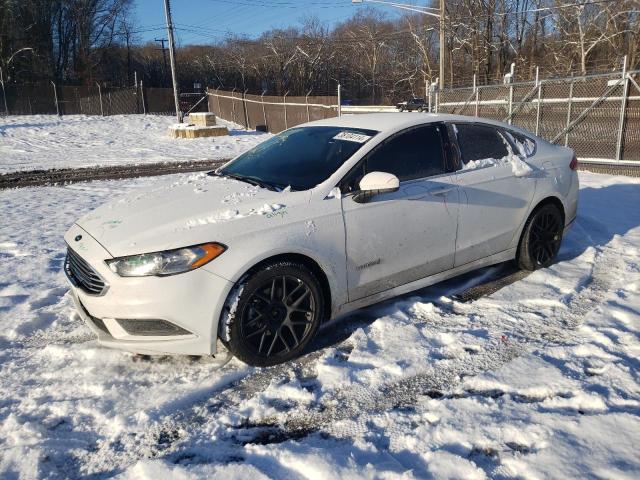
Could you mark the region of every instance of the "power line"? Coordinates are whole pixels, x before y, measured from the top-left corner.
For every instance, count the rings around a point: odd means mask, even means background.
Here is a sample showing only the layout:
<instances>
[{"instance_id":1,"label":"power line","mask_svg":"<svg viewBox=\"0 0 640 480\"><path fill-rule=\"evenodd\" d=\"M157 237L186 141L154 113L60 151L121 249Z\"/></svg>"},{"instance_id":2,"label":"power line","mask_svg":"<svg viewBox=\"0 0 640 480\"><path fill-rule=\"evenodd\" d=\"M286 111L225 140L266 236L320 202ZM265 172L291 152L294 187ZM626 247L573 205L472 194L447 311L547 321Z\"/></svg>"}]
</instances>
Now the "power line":
<instances>
[{"instance_id":1,"label":"power line","mask_svg":"<svg viewBox=\"0 0 640 480\"><path fill-rule=\"evenodd\" d=\"M326 1L320 2L320 1L300 3L302 2L279 2L265 3L264 0L257 2L253 2L230 0L209 0L210 2L237 5L244 5L253 7L270 8L283 8L308 10L310 4L317 8L327 9L344 8L352 8L352 4L345 1L330 2Z\"/></svg>"},{"instance_id":2,"label":"power line","mask_svg":"<svg viewBox=\"0 0 640 480\"><path fill-rule=\"evenodd\" d=\"M453 20L460 21L474 19L515 15L526 15L541 12L550 12L557 10L591 5L608 4L621 1L619 0L591 0L580 3L576 3L550 6L518 11L505 12L481 13L465 15L450 15ZM310 4L321 8L352 7L352 4L347 4L343 1L333 3L321 2L306 2L303 4L283 1L266 3L262 0L258 2L252 2L232 0L208 0L212 2L229 4L237 7L237 5L254 7L279 8L308 9ZM194 30L202 30L208 33L215 32L224 35L238 35L237 29L227 28L226 30L203 27L200 22L196 25L180 24L183 30L187 29L190 33L202 36L208 36ZM227 18L226 25L231 26L238 23L235 18L239 17L245 22L252 18L259 16L264 22L264 15L260 14L255 14L247 16L244 12L237 12L237 15L232 16L231 24ZM404 17L411 17L414 15L408 14ZM353 17L346 17L345 21L349 19ZM211 39L214 35L208 35Z\"/></svg>"}]
</instances>

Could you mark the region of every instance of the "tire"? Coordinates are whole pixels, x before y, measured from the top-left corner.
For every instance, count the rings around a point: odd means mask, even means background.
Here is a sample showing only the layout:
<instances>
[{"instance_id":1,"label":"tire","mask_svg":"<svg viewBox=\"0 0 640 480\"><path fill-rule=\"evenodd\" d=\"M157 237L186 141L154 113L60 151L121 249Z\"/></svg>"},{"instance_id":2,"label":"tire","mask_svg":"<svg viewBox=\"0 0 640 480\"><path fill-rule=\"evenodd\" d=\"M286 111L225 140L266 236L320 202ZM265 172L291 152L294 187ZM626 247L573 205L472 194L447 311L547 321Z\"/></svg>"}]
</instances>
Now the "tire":
<instances>
[{"instance_id":1,"label":"tire","mask_svg":"<svg viewBox=\"0 0 640 480\"><path fill-rule=\"evenodd\" d=\"M399 112L404 112L404 107L399 107Z\"/></svg>"},{"instance_id":2,"label":"tire","mask_svg":"<svg viewBox=\"0 0 640 480\"><path fill-rule=\"evenodd\" d=\"M230 313L222 326L226 329L228 336L221 335L225 344L234 355L249 365L264 367L279 364L300 356L316 334L325 312L324 299L321 286L315 275L305 265L295 262L284 261L266 265L248 277L235 298L231 295L227 306L226 310Z\"/></svg>"},{"instance_id":3,"label":"tire","mask_svg":"<svg viewBox=\"0 0 640 480\"><path fill-rule=\"evenodd\" d=\"M522 233L516 259L520 269L531 271L550 266L554 261L561 244L564 227L563 215L559 208L552 204L545 204L533 212L527 221Z\"/></svg>"}]
</instances>

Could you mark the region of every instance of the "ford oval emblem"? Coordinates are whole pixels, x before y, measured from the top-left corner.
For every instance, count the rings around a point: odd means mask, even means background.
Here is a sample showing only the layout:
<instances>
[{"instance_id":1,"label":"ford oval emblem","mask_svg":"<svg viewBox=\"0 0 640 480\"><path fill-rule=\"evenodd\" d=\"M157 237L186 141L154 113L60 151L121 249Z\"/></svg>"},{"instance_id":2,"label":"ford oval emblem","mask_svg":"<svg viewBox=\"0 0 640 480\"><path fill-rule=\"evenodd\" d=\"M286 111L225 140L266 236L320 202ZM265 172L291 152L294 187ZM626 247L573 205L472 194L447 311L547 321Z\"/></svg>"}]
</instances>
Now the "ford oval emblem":
<instances>
[{"instance_id":1,"label":"ford oval emblem","mask_svg":"<svg viewBox=\"0 0 640 480\"><path fill-rule=\"evenodd\" d=\"M80 241L82 239L82 235L78 235L75 237L75 241Z\"/></svg>"}]
</instances>

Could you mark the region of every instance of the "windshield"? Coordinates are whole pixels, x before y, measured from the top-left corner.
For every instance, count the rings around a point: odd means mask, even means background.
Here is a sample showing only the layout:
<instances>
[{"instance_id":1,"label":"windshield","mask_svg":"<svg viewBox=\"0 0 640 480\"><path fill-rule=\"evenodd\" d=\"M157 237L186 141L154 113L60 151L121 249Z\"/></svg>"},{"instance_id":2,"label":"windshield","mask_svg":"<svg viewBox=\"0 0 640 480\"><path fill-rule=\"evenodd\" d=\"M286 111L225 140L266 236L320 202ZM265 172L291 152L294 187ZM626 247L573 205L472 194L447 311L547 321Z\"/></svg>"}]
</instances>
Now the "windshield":
<instances>
[{"instance_id":1,"label":"windshield","mask_svg":"<svg viewBox=\"0 0 640 480\"><path fill-rule=\"evenodd\" d=\"M323 182L372 137L378 132L371 130L326 126L292 128L273 137L241 155L230 164L221 169L216 173L282 189L288 187L294 190L307 190Z\"/></svg>"}]
</instances>

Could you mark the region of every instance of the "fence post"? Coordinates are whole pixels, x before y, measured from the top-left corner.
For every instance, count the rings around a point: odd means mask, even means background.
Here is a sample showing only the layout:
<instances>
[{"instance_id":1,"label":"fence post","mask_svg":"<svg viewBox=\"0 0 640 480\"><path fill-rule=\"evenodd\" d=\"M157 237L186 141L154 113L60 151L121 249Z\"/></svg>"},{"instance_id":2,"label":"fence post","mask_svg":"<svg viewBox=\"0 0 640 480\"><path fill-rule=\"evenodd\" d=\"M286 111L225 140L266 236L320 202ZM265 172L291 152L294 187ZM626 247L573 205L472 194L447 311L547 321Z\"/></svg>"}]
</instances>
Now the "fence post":
<instances>
[{"instance_id":1,"label":"fence post","mask_svg":"<svg viewBox=\"0 0 640 480\"><path fill-rule=\"evenodd\" d=\"M2 86L3 95L4 101L4 106L5 114L8 115L9 115L9 111L7 102L5 88L3 79L0 83Z\"/></svg>"},{"instance_id":2,"label":"fence post","mask_svg":"<svg viewBox=\"0 0 640 480\"><path fill-rule=\"evenodd\" d=\"M140 104L139 85L137 79L137 72L133 72L135 73L134 77L134 81L135 85L134 86L135 90L136 110L136 114L140 114Z\"/></svg>"},{"instance_id":3,"label":"fence post","mask_svg":"<svg viewBox=\"0 0 640 480\"><path fill-rule=\"evenodd\" d=\"M248 130L249 128L249 122L247 110L246 105L246 94L247 90L245 90L242 95L243 108L245 121L245 129Z\"/></svg>"},{"instance_id":4,"label":"fence post","mask_svg":"<svg viewBox=\"0 0 640 480\"><path fill-rule=\"evenodd\" d=\"M266 90L264 90L261 95L261 103L262 107L264 124L267 128L268 131L267 119L263 97L266 92Z\"/></svg>"},{"instance_id":5,"label":"fence post","mask_svg":"<svg viewBox=\"0 0 640 480\"><path fill-rule=\"evenodd\" d=\"M513 86L509 86L508 103L508 124L510 125L512 124L512 120L513 100Z\"/></svg>"},{"instance_id":6,"label":"fence post","mask_svg":"<svg viewBox=\"0 0 640 480\"><path fill-rule=\"evenodd\" d=\"M221 116L221 111L220 98L218 92L220 87L218 87L217 86L215 95L218 102L218 110L217 115L220 116Z\"/></svg>"},{"instance_id":7,"label":"fence post","mask_svg":"<svg viewBox=\"0 0 640 480\"><path fill-rule=\"evenodd\" d=\"M233 122L237 124L235 110L235 93L236 87L234 87L234 88L231 93L232 93L231 98L232 96L232 114Z\"/></svg>"},{"instance_id":8,"label":"fence post","mask_svg":"<svg viewBox=\"0 0 640 480\"><path fill-rule=\"evenodd\" d=\"M79 92L77 87L75 87L76 99L77 99L78 107L80 111L80 114L83 114L82 108L82 104L81 99L79 95Z\"/></svg>"},{"instance_id":9,"label":"fence post","mask_svg":"<svg viewBox=\"0 0 640 480\"><path fill-rule=\"evenodd\" d=\"M508 124L510 125L512 124L513 100L513 88L512 84L509 85L508 98Z\"/></svg>"},{"instance_id":10,"label":"fence post","mask_svg":"<svg viewBox=\"0 0 640 480\"><path fill-rule=\"evenodd\" d=\"M541 109L543 93L543 85L544 85L541 81L538 90L537 104L536 121L535 133L537 137L539 134L539 130L541 115Z\"/></svg>"},{"instance_id":11,"label":"fence post","mask_svg":"<svg viewBox=\"0 0 640 480\"><path fill-rule=\"evenodd\" d=\"M287 91L284 95L283 99L284 99L283 103L284 107L284 114L285 130L288 129L287 114L287 109L286 98L289 93L289 91Z\"/></svg>"},{"instance_id":12,"label":"fence post","mask_svg":"<svg viewBox=\"0 0 640 480\"><path fill-rule=\"evenodd\" d=\"M474 74L474 80L475 100L475 116L478 117L479 115L479 88L477 85L477 80L475 72Z\"/></svg>"},{"instance_id":13,"label":"fence post","mask_svg":"<svg viewBox=\"0 0 640 480\"><path fill-rule=\"evenodd\" d=\"M310 115L308 101L308 97L312 91L313 90L309 90L305 97L306 110L307 116L307 122L311 121L310 120Z\"/></svg>"},{"instance_id":14,"label":"fence post","mask_svg":"<svg viewBox=\"0 0 640 480\"><path fill-rule=\"evenodd\" d=\"M440 85L439 81L439 77L437 77L435 81L435 82L432 83L432 89L434 96L435 94L434 105L434 112L438 114L439 108L439 85Z\"/></svg>"},{"instance_id":15,"label":"fence post","mask_svg":"<svg viewBox=\"0 0 640 480\"><path fill-rule=\"evenodd\" d=\"M109 104L108 115L110 115L112 111L112 101L111 92L108 93Z\"/></svg>"},{"instance_id":16,"label":"fence post","mask_svg":"<svg viewBox=\"0 0 640 480\"><path fill-rule=\"evenodd\" d=\"M568 104L567 108L566 127L565 139L564 146L568 146L569 132L569 127L571 119L572 109L573 92L574 86L574 81L572 80L570 84Z\"/></svg>"},{"instance_id":17,"label":"fence post","mask_svg":"<svg viewBox=\"0 0 640 480\"><path fill-rule=\"evenodd\" d=\"M616 161L620 161L622 158L623 138L625 118L625 113L627 101L629 82L627 71L627 56L625 55L623 59L623 66L622 75L623 81L622 86L623 88L621 104L619 124L617 140L616 151Z\"/></svg>"},{"instance_id":18,"label":"fence post","mask_svg":"<svg viewBox=\"0 0 640 480\"><path fill-rule=\"evenodd\" d=\"M337 90L337 94L338 98L337 103L338 103L337 108L337 116L340 117L341 115L341 87L340 83L338 83Z\"/></svg>"},{"instance_id":19,"label":"fence post","mask_svg":"<svg viewBox=\"0 0 640 480\"><path fill-rule=\"evenodd\" d=\"M424 97L425 99L429 97L429 81L428 81L425 76L425 95ZM429 111L430 113L430 108Z\"/></svg>"},{"instance_id":20,"label":"fence post","mask_svg":"<svg viewBox=\"0 0 640 480\"><path fill-rule=\"evenodd\" d=\"M145 115L147 114L145 102L144 91L143 82L144 81L140 80L140 85L141 101L143 109L143 114Z\"/></svg>"},{"instance_id":21,"label":"fence post","mask_svg":"<svg viewBox=\"0 0 640 480\"><path fill-rule=\"evenodd\" d=\"M60 112L58 99L57 94L57 89L55 84L52 80L51 83L53 86L54 93L54 97L57 115L60 116L61 116Z\"/></svg>"},{"instance_id":22,"label":"fence post","mask_svg":"<svg viewBox=\"0 0 640 480\"><path fill-rule=\"evenodd\" d=\"M99 83L97 81L96 84L98 88L100 105L101 115L104 116L103 104L101 92L101 87Z\"/></svg>"},{"instance_id":23,"label":"fence post","mask_svg":"<svg viewBox=\"0 0 640 480\"><path fill-rule=\"evenodd\" d=\"M3 77L2 68L0 68L0 84L2 87L4 102L5 114L9 116L9 112L7 104L6 95Z\"/></svg>"},{"instance_id":24,"label":"fence post","mask_svg":"<svg viewBox=\"0 0 640 480\"><path fill-rule=\"evenodd\" d=\"M512 120L513 109L513 83L515 79L515 63L511 64L510 72L508 76L509 85L508 104L508 124L512 125L513 119ZM505 75L505 79L508 77Z\"/></svg>"},{"instance_id":25,"label":"fence post","mask_svg":"<svg viewBox=\"0 0 640 480\"><path fill-rule=\"evenodd\" d=\"M426 95L428 98L428 112L431 113L432 111L432 94L430 82L427 82L427 91Z\"/></svg>"}]
</instances>

